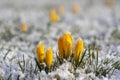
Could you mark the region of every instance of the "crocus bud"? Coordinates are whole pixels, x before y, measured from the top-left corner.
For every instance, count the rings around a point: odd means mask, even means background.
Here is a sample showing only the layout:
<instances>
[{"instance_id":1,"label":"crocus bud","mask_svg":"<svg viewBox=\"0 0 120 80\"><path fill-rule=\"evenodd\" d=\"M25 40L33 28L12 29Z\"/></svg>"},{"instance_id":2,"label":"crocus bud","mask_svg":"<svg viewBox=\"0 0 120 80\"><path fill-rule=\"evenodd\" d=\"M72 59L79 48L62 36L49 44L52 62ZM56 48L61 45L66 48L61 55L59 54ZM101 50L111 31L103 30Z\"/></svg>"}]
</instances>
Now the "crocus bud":
<instances>
[{"instance_id":1,"label":"crocus bud","mask_svg":"<svg viewBox=\"0 0 120 80\"><path fill-rule=\"evenodd\" d=\"M84 49L84 44L82 39L78 39L75 46L74 53L74 61L78 61L82 55L83 47Z\"/></svg>"},{"instance_id":2,"label":"crocus bud","mask_svg":"<svg viewBox=\"0 0 120 80\"><path fill-rule=\"evenodd\" d=\"M27 32L27 24L26 23L22 23L22 32Z\"/></svg>"},{"instance_id":3,"label":"crocus bud","mask_svg":"<svg viewBox=\"0 0 120 80\"><path fill-rule=\"evenodd\" d=\"M73 7L73 13L75 13L75 14L79 12L79 7L76 3Z\"/></svg>"},{"instance_id":4,"label":"crocus bud","mask_svg":"<svg viewBox=\"0 0 120 80\"><path fill-rule=\"evenodd\" d=\"M115 3L115 0L107 0L106 5L109 7L113 7Z\"/></svg>"},{"instance_id":5,"label":"crocus bud","mask_svg":"<svg viewBox=\"0 0 120 80\"><path fill-rule=\"evenodd\" d=\"M50 21L53 22L57 22L59 19L54 9L51 9L50 12Z\"/></svg>"},{"instance_id":6,"label":"crocus bud","mask_svg":"<svg viewBox=\"0 0 120 80\"><path fill-rule=\"evenodd\" d=\"M64 53L64 57L67 58L71 55L72 51L72 40L73 42L72 35L69 33L65 33L63 36L63 45Z\"/></svg>"},{"instance_id":7,"label":"crocus bud","mask_svg":"<svg viewBox=\"0 0 120 80\"><path fill-rule=\"evenodd\" d=\"M58 13L61 14L64 12L64 9L61 5L58 9Z\"/></svg>"},{"instance_id":8,"label":"crocus bud","mask_svg":"<svg viewBox=\"0 0 120 80\"><path fill-rule=\"evenodd\" d=\"M52 64L53 56L53 52L51 48L49 47L46 51L46 64L48 68L50 68Z\"/></svg>"},{"instance_id":9,"label":"crocus bud","mask_svg":"<svg viewBox=\"0 0 120 80\"><path fill-rule=\"evenodd\" d=\"M40 63L44 62L44 45L41 43L40 42L37 46L36 51L37 58Z\"/></svg>"}]
</instances>

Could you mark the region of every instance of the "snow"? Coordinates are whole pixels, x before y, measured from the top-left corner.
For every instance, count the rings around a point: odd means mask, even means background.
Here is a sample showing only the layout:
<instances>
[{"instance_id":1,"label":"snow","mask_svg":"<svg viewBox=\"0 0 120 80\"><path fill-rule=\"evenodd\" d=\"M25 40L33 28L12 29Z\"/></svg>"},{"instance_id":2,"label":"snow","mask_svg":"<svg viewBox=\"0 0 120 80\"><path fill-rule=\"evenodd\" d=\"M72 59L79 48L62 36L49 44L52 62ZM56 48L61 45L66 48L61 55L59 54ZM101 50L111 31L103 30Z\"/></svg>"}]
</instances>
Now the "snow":
<instances>
[{"instance_id":1,"label":"snow","mask_svg":"<svg viewBox=\"0 0 120 80\"><path fill-rule=\"evenodd\" d=\"M105 77L101 76L100 78L95 76L93 72L86 74L84 69L76 69L77 77L74 76L72 65L71 63L66 61L66 62L59 66L56 70L49 73L48 74L43 70L40 72L37 68L38 72L35 73L36 64L34 60L36 56L35 49L36 51L36 46L39 42L43 42L45 46L45 49L50 46L52 47L53 51L55 54L57 51L57 39L65 32L69 31L73 35L74 43L80 37L84 40L85 46L90 45L95 41L96 41L96 45L100 47L99 56L99 62L103 60L104 58L115 59L115 61L120 60L120 42L119 38L120 28L120 5L116 3L116 5L114 6L116 15L115 20L118 22L117 27L114 25L116 25L113 18L111 9L103 4L104 0L98 1L102 3L100 3L96 2L99 0L92 0L95 1L93 5L86 7L87 3L88 5L88 0L76 0L76 3L81 2L80 5L80 9L81 7L79 14L73 14L71 9L73 5L73 1L71 0L69 2L64 0L58 0L54 1L48 0L34 0L36 1L28 0L24 0L26 1L20 0L19 2L15 0L11 0L11 2L10 2L6 0L0 0L0 79L3 78L7 79L10 75L11 73L11 79L13 80L17 79L18 76L20 80L24 79L28 79L39 80L39 78L42 80L57 80L57 78L60 78L60 80L88 80L92 79L97 80L119 80L120 71L116 69L112 76L109 77L109 75ZM48 28L49 16L49 8L52 8L52 5L57 9L56 5L62 5L65 7L65 11L63 15L61 15L62 19L62 20L57 23L53 23L49 26L49 30ZM26 22L28 27L28 32L26 33L22 33L21 28L21 26L22 22ZM21 66L25 69L22 71L21 69L19 63L18 65L19 60L21 62ZM112 34L116 28L119 31L115 31L114 35L112 35ZM54 54L54 58L57 56ZM24 61L26 62L24 66ZM118 3L120 3L119 0ZM23 58L24 55L24 60Z\"/></svg>"}]
</instances>

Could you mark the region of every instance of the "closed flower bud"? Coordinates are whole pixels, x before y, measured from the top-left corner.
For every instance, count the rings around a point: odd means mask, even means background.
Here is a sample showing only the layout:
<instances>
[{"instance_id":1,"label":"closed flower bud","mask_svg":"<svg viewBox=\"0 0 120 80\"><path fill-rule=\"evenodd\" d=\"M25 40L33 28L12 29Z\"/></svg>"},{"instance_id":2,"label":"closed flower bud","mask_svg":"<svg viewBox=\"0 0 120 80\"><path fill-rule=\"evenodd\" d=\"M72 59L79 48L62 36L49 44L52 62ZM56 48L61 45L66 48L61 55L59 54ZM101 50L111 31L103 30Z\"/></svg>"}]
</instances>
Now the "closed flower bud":
<instances>
[{"instance_id":1,"label":"closed flower bud","mask_svg":"<svg viewBox=\"0 0 120 80\"><path fill-rule=\"evenodd\" d=\"M57 22L59 19L54 9L51 9L50 12L50 21L55 22Z\"/></svg>"},{"instance_id":2,"label":"closed flower bud","mask_svg":"<svg viewBox=\"0 0 120 80\"><path fill-rule=\"evenodd\" d=\"M72 51L72 41L73 41L72 37L70 33L65 33L63 36L63 45L64 53L64 57L67 58L71 55Z\"/></svg>"},{"instance_id":3,"label":"closed flower bud","mask_svg":"<svg viewBox=\"0 0 120 80\"><path fill-rule=\"evenodd\" d=\"M77 4L73 6L73 13L75 13L75 14L79 12L79 6Z\"/></svg>"},{"instance_id":4,"label":"closed flower bud","mask_svg":"<svg viewBox=\"0 0 120 80\"><path fill-rule=\"evenodd\" d=\"M61 5L58 9L58 13L61 14L64 12L64 9Z\"/></svg>"},{"instance_id":5,"label":"closed flower bud","mask_svg":"<svg viewBox=\"0 0 120 80\"><path fill-rule=\"evenodd\" d=\"M44 62L44 45L41 43L40 42L37 46L36 50L37 58L40 63Z\"/></svg>"},{"instance_id":6,"label":"closed flower bud","mask_svg":"<svg viewBox=\"0 0 120 80\"><path fill-rule=\"evenodd\" d=\"M115 0L107 0L106 5L109 7L113 7L115 3Z\"/></svg>"},{"instance_id":7,"label":"closed flower bud","mask_svg":"<svg viewBox=\"0 0 120 80\"><path fill-rule=\"evenodd\" d=\"M27 25L28 24L24 23L22 25L22 32L27 32Z\"/></svg>"},{"instance_id":8,"label":"closed flower bud","mask_svg":"<svg viewBox=\"0 0 120 80\"><path fill-rule=\"evenodd\" d=\"M78 61L82 55L83 47L84 49L84 44L82 39L78 39L75 46L74 53L74 61Z\"/></svg>"},{"instance_id":9,"label":"closed flower bud","mask_svg":"<svg viewBox=\"0 0 120 80\"><path fill-rule=\"evenodd\" d=\"M53 56L53 52L51 48L49 47L46 51L46 64L48 68L50 68L52 64Z\"/></svg>"}]
</instances>

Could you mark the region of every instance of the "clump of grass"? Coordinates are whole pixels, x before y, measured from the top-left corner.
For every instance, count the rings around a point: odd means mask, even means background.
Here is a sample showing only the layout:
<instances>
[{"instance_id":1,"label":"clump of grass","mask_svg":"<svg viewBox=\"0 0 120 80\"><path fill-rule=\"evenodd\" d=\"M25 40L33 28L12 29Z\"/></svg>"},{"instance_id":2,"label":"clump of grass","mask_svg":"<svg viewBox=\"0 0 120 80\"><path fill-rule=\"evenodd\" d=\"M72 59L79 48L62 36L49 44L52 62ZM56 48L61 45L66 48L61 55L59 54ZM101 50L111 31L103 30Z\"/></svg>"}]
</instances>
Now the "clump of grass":
<instances>
[{"instance_id":1,"label":"clump of grass","mask_svg":"<svg viewBox=\"0 0 120 80\"><path fill-rule=\"evenodd\" d=\"M89 44L87 48L86 46L84 49L84 43L82 39L78 39L78 41L76 43L75 48L72 52L73 39L71 34L70 33L66 33L58 39L58 52L56 54L56 59L55 57L54 62L51 62L52 60L52 56L51 59L47 61L50 62L50 67L46 62L46 65L41 64L38 60L39 59L35 58L36 63L40 71L45 69L46 73L56 70L61 65L65 63L66 62L70 62L72 65L71 69L72 68L74 68L73 74L76 75L76 70L79 69L84 69L84 72L87 74L91 73L91 72L95 74L95 76L99 77L103 76L112 75L115 70L116 69L120 70L120 60L118 61L113 60L115 59L106 58L102 60L99 60L100 55L98 54L100 54L99 49L100 51L99 47L96 46L96 44L90 46ZM47 58L48 60L48 57Z\"/></svg>"},{"instance_id":2,"label":"clump of grass","mask_svg":"<svg viewBox=\"0 0 120 80\"><path fill-rule=\"evenodd\" d=\"M119 69L119 61L113 62L115 60L107 58L106 58L100 61L99 61L98 57L99 59L99 54L100 54L97 48L93 48L95 49L88 47L83 53L83 58L82 56L80 61L78 61L79 66L78 64L77 67L75 64L75 68L81 68L85 69L85 73L87 74L92 72L97 76L99 77L100 76L112 75L115 69ZM81 66L80 64L81 62Z\"/></svg>"}]
</instances>

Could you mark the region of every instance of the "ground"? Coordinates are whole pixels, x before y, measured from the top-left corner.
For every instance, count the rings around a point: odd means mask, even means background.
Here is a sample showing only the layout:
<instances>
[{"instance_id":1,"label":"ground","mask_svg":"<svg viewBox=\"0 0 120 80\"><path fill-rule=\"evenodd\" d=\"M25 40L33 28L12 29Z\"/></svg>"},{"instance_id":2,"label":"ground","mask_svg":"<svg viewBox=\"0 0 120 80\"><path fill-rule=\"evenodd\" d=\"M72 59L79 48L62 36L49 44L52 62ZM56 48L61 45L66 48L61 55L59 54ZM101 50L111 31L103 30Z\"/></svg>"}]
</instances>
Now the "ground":
<instances>
[{"instance_id":1,"label":"ground","mask_svg":"<svg viewBox=\"0 0 120 80\"><path fill-rule=\"evenodd\" d=\"M36 47L39 42L40 42L44 43L45 47L45 49L50 46L53 50L54 54L54 60L56 57L56 53L58 52L57 41L59 37L63 34L68 31L72 34L73 38L74 44L79 37L83 39L85 46L85 48L90 45L90 46L94 44L100 49L99 51L98 64L100 64L100 61L104 60L105 58L114 59L114 61L116 61L120 60L120 35L119 37L120 31L120 13L119 8L120 10L119 0L116 0L116 4L111 7L105 4L105 1L101 0L90 0L92 1L87 0L81 1L83 0L77 0L75 1L71 0L67 1L61 0L63 1L57 0L22 0L18 1L14 0L9 1L5 0L0 0L0 79L7 80L5 79L11 80L15 80L19 78L21 80L25 79L28 80L76 80L120 80L120 69L115 69L114 73L112 75L108 74L106 75L108 76L95 76L95 73L93 72L86 74L84 69L79 68L76 70L77 76L73 73L72 72L73 67L71 63L68 61L66 61L55 70L50 72L47 74L44 70L40 71L39 71L38 67L36 70L36 64L35 60L36 56ZM59 6L63 6L64 10L63 14L59 15L59 19L61 19L57 22L50 22L49 19L49 13L50 9L54 8L56 12ZM72 11L72 7L75 5L73 4L78 4L79 6L79 12L75 15ZM21 26L24 21L27 25L27 31L26 33L22 32Z\"/></svg>"}]
</instances>

